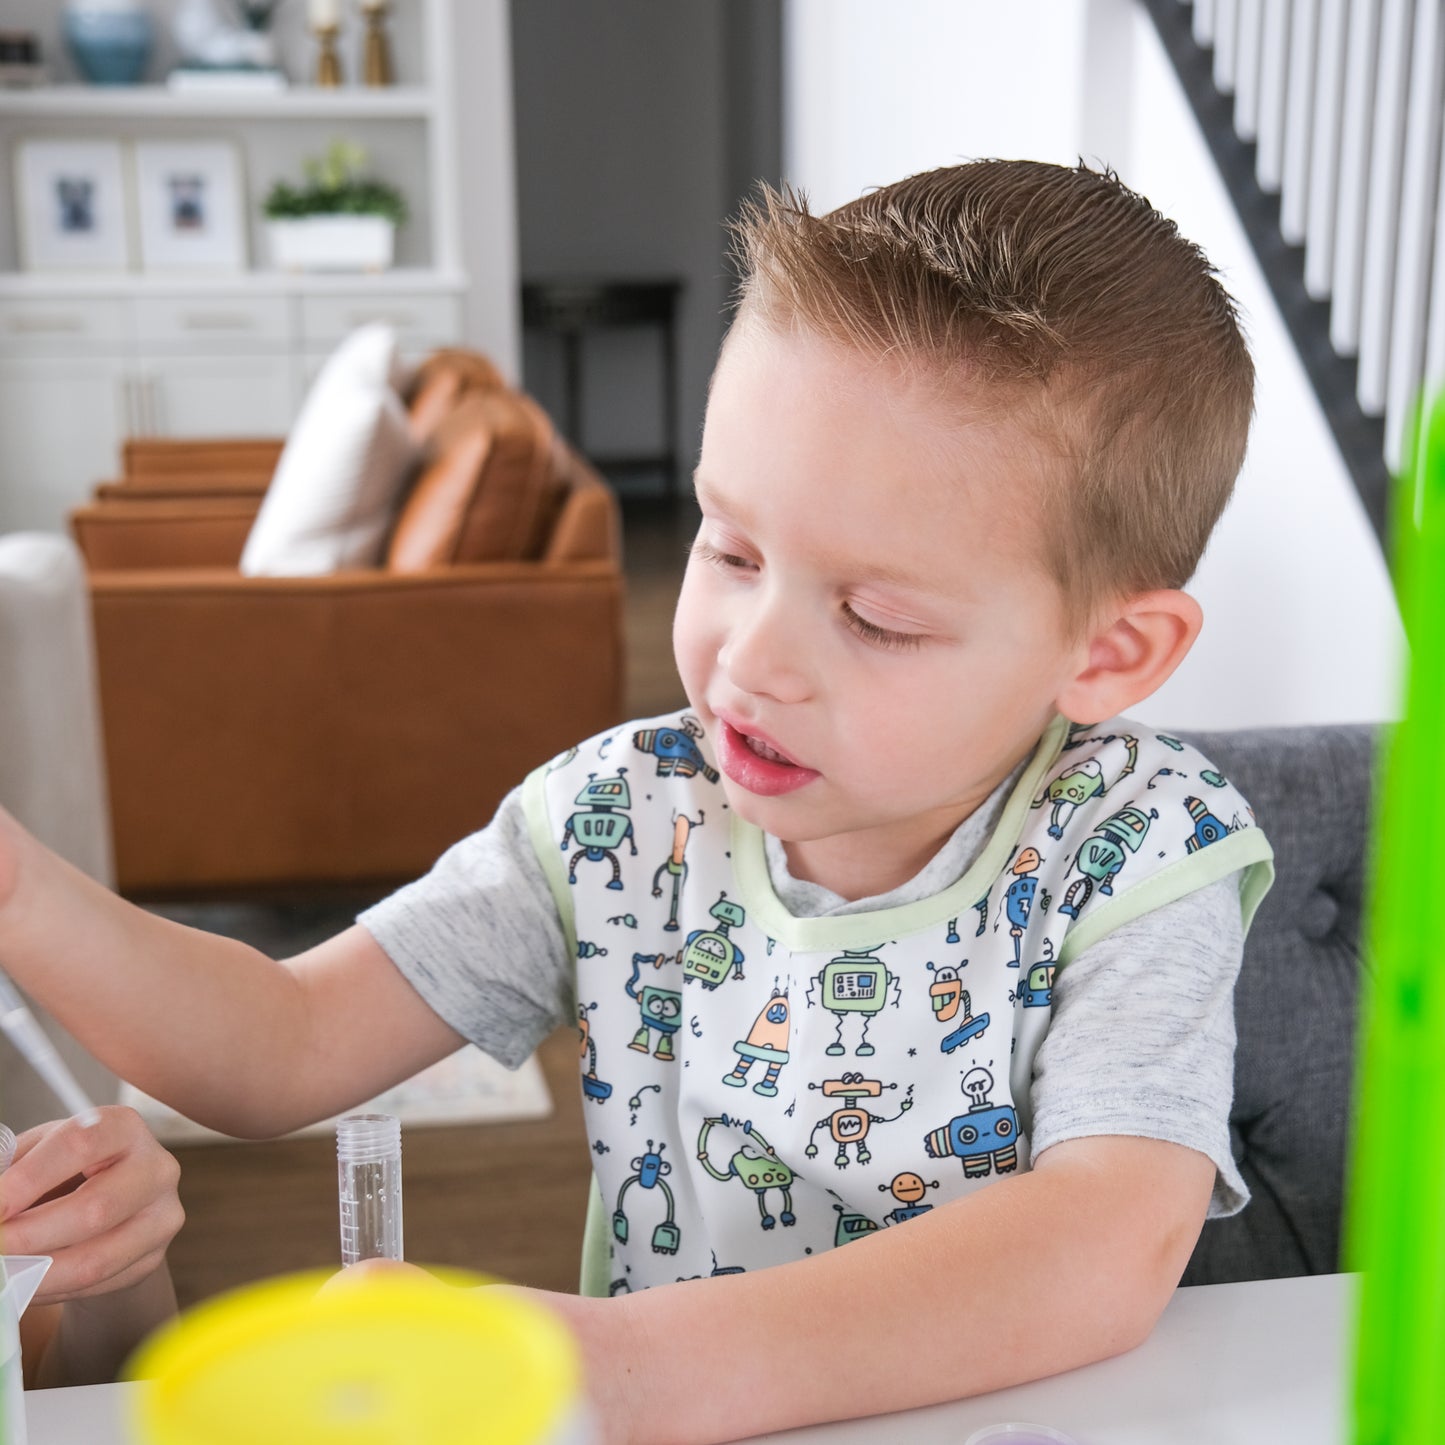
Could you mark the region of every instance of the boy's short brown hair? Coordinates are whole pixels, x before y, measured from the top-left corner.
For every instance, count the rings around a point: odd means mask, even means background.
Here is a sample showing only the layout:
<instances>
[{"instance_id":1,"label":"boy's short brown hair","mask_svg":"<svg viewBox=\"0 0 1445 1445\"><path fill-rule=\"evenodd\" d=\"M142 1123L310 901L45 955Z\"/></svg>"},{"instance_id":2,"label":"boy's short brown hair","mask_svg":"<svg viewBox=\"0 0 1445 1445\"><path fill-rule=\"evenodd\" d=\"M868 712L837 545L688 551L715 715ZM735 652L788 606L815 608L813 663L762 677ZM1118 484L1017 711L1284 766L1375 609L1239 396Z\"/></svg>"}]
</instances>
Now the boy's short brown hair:
<instances>
[{"instance_id":1,"label":"boy's short brown hair","mask_svg":"<svg viewBox=\"0 0 1445 1445\"><path fill-rule=\"evenodd\" d=\"M820 217L797 195L765 189L733 226L743 273L740 314L783 328L797 325L870 353L922 364L946 385L956 374L997 387L999 402L1018 408L1062 466L1046 466L1037 518L1048 561L1080 630L1110 598L1184 584L1194 570L1242 465L1252 408L1253 370L1233 302L1202 251L1112 173L1023 161L984 160L926 172L868 194Z\"/></svg>"}]
</instances>

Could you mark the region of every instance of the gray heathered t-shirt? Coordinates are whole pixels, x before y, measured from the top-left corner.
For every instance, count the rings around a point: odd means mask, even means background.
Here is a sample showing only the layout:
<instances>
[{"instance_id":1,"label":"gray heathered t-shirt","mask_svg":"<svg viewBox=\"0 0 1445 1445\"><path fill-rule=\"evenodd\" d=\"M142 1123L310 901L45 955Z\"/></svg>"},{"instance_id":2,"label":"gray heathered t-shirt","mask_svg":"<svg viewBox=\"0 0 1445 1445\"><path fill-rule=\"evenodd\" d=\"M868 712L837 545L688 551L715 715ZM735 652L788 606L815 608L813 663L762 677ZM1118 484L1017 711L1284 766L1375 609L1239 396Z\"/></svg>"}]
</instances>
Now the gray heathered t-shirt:
<instances>
[{"instance_id":1,"label":"gray heathered t-shirt","mask_svg":"<svg viewBox=\"0 0 1445 1445\"><path fill-rule=\"evenodd\" d=\"M1068 1139L1112 1134L1175 1142L1206 1155L1217 1166L1210 1217L1234 1214L1249 1197L1230 1150L1228 1119L1233 1093L1233 991L1244 948L1237 875L1232 875L1123 925L1058 970L1053 987L1053 1014L1034 1066L1032 1156ZM551 1030L574 1017L574 967L551 890L534 852L518 788L504 799L491 824L449 848L429 873L362 913L358 919L431 1007L458 1032L509 1068L519 1066ZM775 893L794 917L820 917L869 911L928 898L958 880L983 849L1022 770L1021 764L956 831L916 877L885 895L851 902L816 884L791 877L781 842L766 838L767 860Z\"/></svg>"}]
</instances>

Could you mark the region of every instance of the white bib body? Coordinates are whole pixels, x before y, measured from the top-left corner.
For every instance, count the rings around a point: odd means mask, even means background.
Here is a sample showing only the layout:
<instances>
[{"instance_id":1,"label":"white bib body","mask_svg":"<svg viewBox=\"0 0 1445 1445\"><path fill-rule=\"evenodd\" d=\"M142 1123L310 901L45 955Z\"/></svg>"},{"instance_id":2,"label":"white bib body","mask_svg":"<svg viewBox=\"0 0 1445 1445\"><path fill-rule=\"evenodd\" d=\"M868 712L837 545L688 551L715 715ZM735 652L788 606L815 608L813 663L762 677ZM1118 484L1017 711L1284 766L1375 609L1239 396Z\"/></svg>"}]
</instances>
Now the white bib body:
<instances>
[{"instance_id":1,"label":"white bib body","mask_svg":"<svg viewBox=\"0 0 1445 1445\"><path fill-rule=\"evenodd\" d=\"M591 740L527 780L528 821L575 951L583 1094L600 1206L591 1218L583 1288L595 1294L791 1261L894 1226L1029 1164L1029 1094L1034 1056L1048 1026L1055 970L1118 924L1245 867L1245 923L1271 880L1270 848L1238 793L1192 748L1123 719L1071 732L1062 718L1047 731L978 859L954 885L922 901L864 914L801 920L786 913L770 886L761 833L732 814L696 719L683 715L634 724Z\"/></svg>"}]
</instances>

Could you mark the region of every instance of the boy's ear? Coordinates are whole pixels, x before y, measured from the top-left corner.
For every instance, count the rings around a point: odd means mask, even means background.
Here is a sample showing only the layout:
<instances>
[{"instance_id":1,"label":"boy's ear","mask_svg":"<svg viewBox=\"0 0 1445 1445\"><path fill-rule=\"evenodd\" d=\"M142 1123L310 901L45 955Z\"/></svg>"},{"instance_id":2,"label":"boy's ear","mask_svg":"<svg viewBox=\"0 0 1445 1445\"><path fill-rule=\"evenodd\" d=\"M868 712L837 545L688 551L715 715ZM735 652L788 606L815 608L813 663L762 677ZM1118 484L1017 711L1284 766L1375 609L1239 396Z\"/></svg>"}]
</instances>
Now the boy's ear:
<instances>
[{"instance_id":1,"label":"boy's ear","mask_svg":"<svg viewBox=\"0 0 1445 1445\"><path fill-rule=\"evenodd\" d=\"M1057 710L1073 722L1092 724L1124 712L1163 685L1186 655L1202 628L1203 614L1197 600L1180 590L1162 589L1129 597L1088 640L1084 665L1056 700Z\"/></svg>"}]
</instances>

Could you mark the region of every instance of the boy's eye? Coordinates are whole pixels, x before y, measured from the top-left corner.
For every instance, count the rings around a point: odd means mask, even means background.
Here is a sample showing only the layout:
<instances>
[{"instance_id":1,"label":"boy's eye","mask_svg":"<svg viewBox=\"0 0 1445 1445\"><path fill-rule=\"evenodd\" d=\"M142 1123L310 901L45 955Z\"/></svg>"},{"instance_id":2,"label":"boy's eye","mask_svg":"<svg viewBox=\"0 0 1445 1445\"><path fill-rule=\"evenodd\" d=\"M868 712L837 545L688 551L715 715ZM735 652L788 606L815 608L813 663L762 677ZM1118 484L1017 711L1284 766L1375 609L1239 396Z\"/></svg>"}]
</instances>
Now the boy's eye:
<instances>
[{"instance_id":1,"label":"boy's eye","mask_svg":"<svg viewBox=\"0 0 1445 1445\"><path fill-rule=\"evenodd\" d=\"M699 540L692 543L690 550L692 555L704 561L723 568L732 569L750 568L753 564L743 557L733 554L722 552Z\"/></svg>"},{"instance_id":2,"label":"boy's eye","mask_svg":"<svg viewBox=\"0 0 1445 1445\"><path fill-rule=\"evenodd\" d=\"M858 635L866 641L885 648L908 649L919 647L924 640L924 634L897 632L882 627L861 616L845 602L843 610L848 626Z\"/></svg>"}]
</instances>

